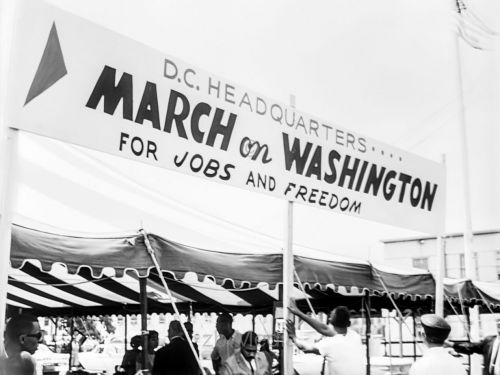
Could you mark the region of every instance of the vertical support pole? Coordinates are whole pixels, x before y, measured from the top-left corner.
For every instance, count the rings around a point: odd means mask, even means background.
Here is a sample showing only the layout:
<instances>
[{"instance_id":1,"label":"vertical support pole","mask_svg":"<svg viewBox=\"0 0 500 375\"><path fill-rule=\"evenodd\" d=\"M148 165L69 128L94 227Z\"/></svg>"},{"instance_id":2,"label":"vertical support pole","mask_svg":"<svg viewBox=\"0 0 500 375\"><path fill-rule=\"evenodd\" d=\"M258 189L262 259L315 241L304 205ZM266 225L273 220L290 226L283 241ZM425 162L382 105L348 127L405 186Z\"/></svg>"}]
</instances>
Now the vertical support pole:
<instances>
[{"instance_id":1,"label":"vertical support pole","mask_svg":"<svg viewBox=\"0 0 500 375\"><path fill-rule=\"evenodd\" d=\"M68 363L70 371L72 370L74 358L73 357L73 350L74 330L74 319L72 315L69 319L70 319L70 333L69 352L69 363Z\"/></svg>"},{"instance_id":2,"label":"vertical support pole","mask_svg":"<svg viewBox=\"0 0 500 375\"><path fill-rule=\"evenodd\" d=\"M126 312L124 315L124 352L126 352L128 348L127 346L128 344L128 316Z\"/></svg>"},{"instance_id":3,"label":"vertical support pole","mask_svg":"<svg viewBox=\"0 0 500 375\"><path fill-rule=\"evenodd\" d=\"M283 316L285 322L292 317L289 313L288 308L291 300L293 287L294 264L293 253L293 202L289 201L286 204L286 213L285 238L285 243L283 255ZM282 364L283 368L283 375L289 375L293 374L293 344L288 335L287 329L285 324L283 343L283 360ZM290 104L292 108L295 108L295 95L290 95Z\"/></svg>"},{"instance_id":4,"label":"vertical support pole","mask_svg":"<svg viewBox=\"0 0 500 375\"><path fill-rule=\"evenodd\" d=\"M473 240L470 201L470 187L469 164L467 137L467 128L465 118L465 111L462 74L462 67L460 51L459 38L458 33L454 31L454 50L456 57L456 77L458 110L459 132L462 160L462 177L464 192L463 198L465 215L464 218L464 253L465 269L466 279L474 280L478 277L475 274L475 268L473 267L472 252ZM459 11L457 5L457 0L450 0L454 12Z\"/></svg>"},{"instance_id":5,"label":"vertical support pole","mask_svg":"<svg viewBox=\"0 0 500 375\"><path fill-rule=\"evenodd\" d=\"M15 201L15 188L16 182L14 177L15 167L15 159L17 152L17 131L8 128L6 115L11 49L17 10L18 5L18 1L12 0L0 0L0 114L0 334L4 332L5 328L7 301L8 276L10 260L12 207ZM0 340L0 357L5 353L3 340Z\"/></svg>"},{"instance_id":6,"label":"vertical support pole","mask_svg":"<svg viewBox=\"0 0 500 375\"><path fill-rule=\"evenodd\" d=\"M417 333L415 312L412 309L412 313L413 331L413 358L415 362L417 358L417 341L416 343L417 337Z\"/></svg>"},{"instance_id":7,"label":"vertical support pole","mask_svg":"<svg viewBox=\"0 0 500 375\"><path fill-rule=\"evenodd\" d=\"M442 235L437 238L437 266L435 284L436 289L435 292L435 313L441 317L444 317L444 287L443 283L444 273L444 253L445 239Z\"/></svg>"},{"instance_id":8,"label":"vertical support pole","mask_svg":"<svg viewBox=\"0 0 500 375\"><path fill-rule=\"evenodd\" d=\"M444 317L444 313L443 309L444 303L444 287L443 283L444 275L444 256L445 240L444 235L437 236L437 266L435 278L436 291L435 292L435 312L439 317ZM442 155L442 163L445 164L445 155Z\"/></svg>"},{"instance_id":9,"label":"vertical support pole","mask_svg":"<svg viewBox=\"0 0 500 375\"><path fill-rule=\"evenodd\" d=\"M13 207L16 201L16 173L17 156L18 130L8 128L0 129L0 208L0 332L5 332L5 327L7 300L8 278L10 267L10 261L11 239L12 231L11 224ZM3 340L0 340L0 356L4 351Z\"/></svg>"},{"instance_id":10,"label":"vertical support pole","mask_svg":"<svg viewBox=\"0 0 500 375\"><path fill-rule=\"evenodd\" d=\"M142 345L141 362L142 369L147 369L148 342L147 312L148 311L147 306L147 291L146 293L147 278L143 277L139 277L140 289L140 302L141 324Z\"/></svg>"},{"instance_id":11,"label":"vertical support pole","mask_svg":"<svg viewBox=\"0 0 500 375\"><path fill-rule=\"evenodd\" d=\"M371 330L371 300L370 295L367 289L363 298L364 302L364 307L366 323L366 363L367 361L366 370L366 374L369 375L371 374L370 348Z\"/></svg>"},{"instance_id":12,"label":"vertical support pole","mask_svg":"<svg viewBox=\"0 0 500 375\"><path fill-rule=\"evenodd\" d=\"M294 267L292 246L293 240L293 202L286 202L287 208L286 243L283 256L283 314L285 322L292 317L289 313L288 309L292 295L293 281L293 273ZM283 339L283 374L289 375L293 374L293 344L288 335L287 329L285 323L285 333Z\"/></svg>"},{"instance_id":13,"label":"vertical support pole","mask_svg":"<svg viewBox=\"0 0 500 375\"><path fill-rule=\"evenodd\" d=\"M402 319L404 319L404 317L399 317L397 318L399 329L399 348L400 354L399 352L399 357L403 358L403 323Z\"/></svg>"}]
</instances>

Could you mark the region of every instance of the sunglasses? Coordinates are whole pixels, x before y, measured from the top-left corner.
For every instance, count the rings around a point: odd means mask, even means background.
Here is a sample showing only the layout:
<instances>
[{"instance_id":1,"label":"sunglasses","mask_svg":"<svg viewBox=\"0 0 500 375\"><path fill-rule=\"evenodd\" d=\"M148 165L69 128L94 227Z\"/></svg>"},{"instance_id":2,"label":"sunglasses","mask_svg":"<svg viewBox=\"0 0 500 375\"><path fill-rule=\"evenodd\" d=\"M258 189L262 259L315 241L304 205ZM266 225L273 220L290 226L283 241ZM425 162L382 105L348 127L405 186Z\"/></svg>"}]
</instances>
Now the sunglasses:
<instances>
[{"instance_id":1,"label":"sunglasses","mask_svg":"<svg viewBox=\"0 0 500 375\"><path fill-rule=\"evenodd\" d=\"M26 334L23 336L31 337L36 339L39 340L42 338L42 332L38 332L34 334Z\"/></svg>"}]
</instances>

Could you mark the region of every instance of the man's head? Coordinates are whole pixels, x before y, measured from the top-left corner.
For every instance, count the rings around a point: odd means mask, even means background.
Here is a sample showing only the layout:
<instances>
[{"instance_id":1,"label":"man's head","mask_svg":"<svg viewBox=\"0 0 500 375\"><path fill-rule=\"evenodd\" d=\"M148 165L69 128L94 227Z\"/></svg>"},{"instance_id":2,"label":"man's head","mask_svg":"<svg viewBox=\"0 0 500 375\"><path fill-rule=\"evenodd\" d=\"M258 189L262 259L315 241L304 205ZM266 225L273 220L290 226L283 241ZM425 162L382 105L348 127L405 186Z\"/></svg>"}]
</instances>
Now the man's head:
<instances>
[{"instance_id":1,"label":"man's head","mask_svg":"<svg viewBox=\"0 0 500 375\"><path fill-rule=\"evenodd\" d=\"M450 325L441 317L435 314L426 314L421 316L421 324L423 328L424 332L424 339L426 343L435 346L441 346L447 338L451 330Z\"/></svg>"},{"instance_id":2,"label":"man's head","mask_svg":"<svg viewBox=\"0 0 500 375\"><path fill-rule=\"evenodd\" d=\"M23 314L11 318L7 323L5 331L5 336L6 346L11 353L18 353L22 351L26 351L32 354L37 350L38 344L42 338L42 333L38 322L36 318L30 315Z\"/></svg>"},{"instance_id":3,"label":"man's head","mask_svg":"<svg viewBox=\"0 0 500 375\"><path fill-rule=\"evenodd\" d=\"M159 344L159 335L157 331L155 330L152 330L148 331L148 350L154 350Z\"/></svg>"},{"instance_id":4,"label":"man's head","mask_svg":"<svg viewBox=\"0 0 500 375\"><path fill-rule=\"evenodd\" d=\"M252 331L247 331L249 332L245 332L242 336L241 349L241 354L249 361L254 358L255 358L257 350L258 340L258 336Z\"/></svg>"},{"instance_id":5,"label":"man's head","mask_svg":"<svg viewBox=\"0 0 500 375\"><path fill-rule=\"evenodd\" d=\"M192 339L193 335L193 324L190 322L188 321L184 323L184 326L188 334L190 339Z\"/></svg>"},{"instance_id":6,"label":"man's head","mask_svg":"<svg viewBox=\"0 0 500 375\"><path fill-rule=\"evenodd\" d=\"M133 349L136 349L141 346L142 342L142 339L140 335L136 335L131 338L130 344Z\"/></svg>"},{"instance_id":7,"label":"man's head","mask_svg":"<svg viewBox=\"0 0 500 375\"><path fill-rule=\"evenodd\" d=\"M181 337L184 336L181 324L178 320L175 320L171 321L169 326L168 333L169 340L172 340L174 337L179 336Z\"/></svg>"},{"instance_id":8,"label":"man's head","mask_svg":"<svg viewBox=\"0 0 500 375\"><path fill-rule=\"evenodd\" d=\"M350 319L350 314L348 309L344 306L337 306L331 313L329 317L329 323L335 328L339 330L344 330L348 328L351 324Z\"/></svg>"},{"instance_id":9,"label":"man's head","mask_svg":"<svg viewBox=\"0 0 500 375\"><path fill-rule=\"evenodd\" d=\"M228 313L220 313L218 317L216 323L216 328L218 333L222 335L229 336L232 332L232 324L233 320L232 316Z\"/></svg>"}]
</instances>

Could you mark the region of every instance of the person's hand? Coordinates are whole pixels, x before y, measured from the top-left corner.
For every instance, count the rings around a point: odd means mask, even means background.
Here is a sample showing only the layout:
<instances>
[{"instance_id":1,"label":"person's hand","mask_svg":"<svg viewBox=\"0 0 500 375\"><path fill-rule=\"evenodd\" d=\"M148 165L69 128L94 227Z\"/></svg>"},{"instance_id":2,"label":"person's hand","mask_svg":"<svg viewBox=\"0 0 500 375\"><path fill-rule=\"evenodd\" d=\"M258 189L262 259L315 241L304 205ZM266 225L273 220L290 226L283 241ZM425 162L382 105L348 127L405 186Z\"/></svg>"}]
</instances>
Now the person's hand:
<instances>
[{"instance_id":1,"label":"person's hand","mask_svg":"<svg viewBox=\"0 0 500 375\"><path fill-rule=\"evenodd\" d=\"M293 300L291 300L289 304L288 309L291 313L295 315L299 315L300 311L297 307L295 301Z\"/></svg>"},{"instance_id":2,"label":"person's hand","mask_svg":"<svg viewBox=\"0 0 500 375\"><path fill-rule=\"evenodd\" d=\"M445 340L443 344L443 347L446 348L452 348L453 346L453 342L449 341L450 340Z\"/></svg>"},{"instance_id":3,"label":"person's hand","mask_svg":"<svg viewBox=\"0 0 500 375\"><path fill-rule=\"evenodd\" d=\"M286 324L288 335L292 341L294 341L296 336L295 327L295 325L293 321L291 320L287 320Z\"/></svg>"}]
</instances>

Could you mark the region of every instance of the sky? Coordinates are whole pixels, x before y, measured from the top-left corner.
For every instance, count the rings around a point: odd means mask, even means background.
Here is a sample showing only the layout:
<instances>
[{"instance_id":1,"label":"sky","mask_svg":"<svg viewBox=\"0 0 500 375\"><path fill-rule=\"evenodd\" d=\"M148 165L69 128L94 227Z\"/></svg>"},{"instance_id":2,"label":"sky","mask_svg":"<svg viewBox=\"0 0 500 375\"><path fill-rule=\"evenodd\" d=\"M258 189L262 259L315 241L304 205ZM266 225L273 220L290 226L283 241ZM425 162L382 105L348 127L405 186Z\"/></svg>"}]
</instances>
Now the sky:
<instances>
[{"instance_id":1,"label":"sky","mask_svg":"<svg viewBox=\"0 0 500 375\"><path fill-rule=\"evenodd\" d=\"M447 169L446 231L455 233L464 231L464 199L459 122L459 76L463 81L473 230L500 229L500 174L499 37L485 38L486 50L478 51L459 40L459 60L456 48L456 20L449 0L313 1L214 1L50 0L52 4L269 97L285 103L294 95L297 109L364 135L438 162L445 161ZM202 184L193 178L30 135L22 135L18 195L14 218L17 222L47 225L70 231L99 232L134 230L142 225L148 230L194 246L235 251L279 251L284 243L286 202L210 183ZM330 255L371 259L377 256L381 240L423 235L415 232L295 204L293 234L297 251L312 255ZM492 0L482 0L473 2L473 10L492 28L500 31L500 4Z\"/></svg>"}]
</instances>

